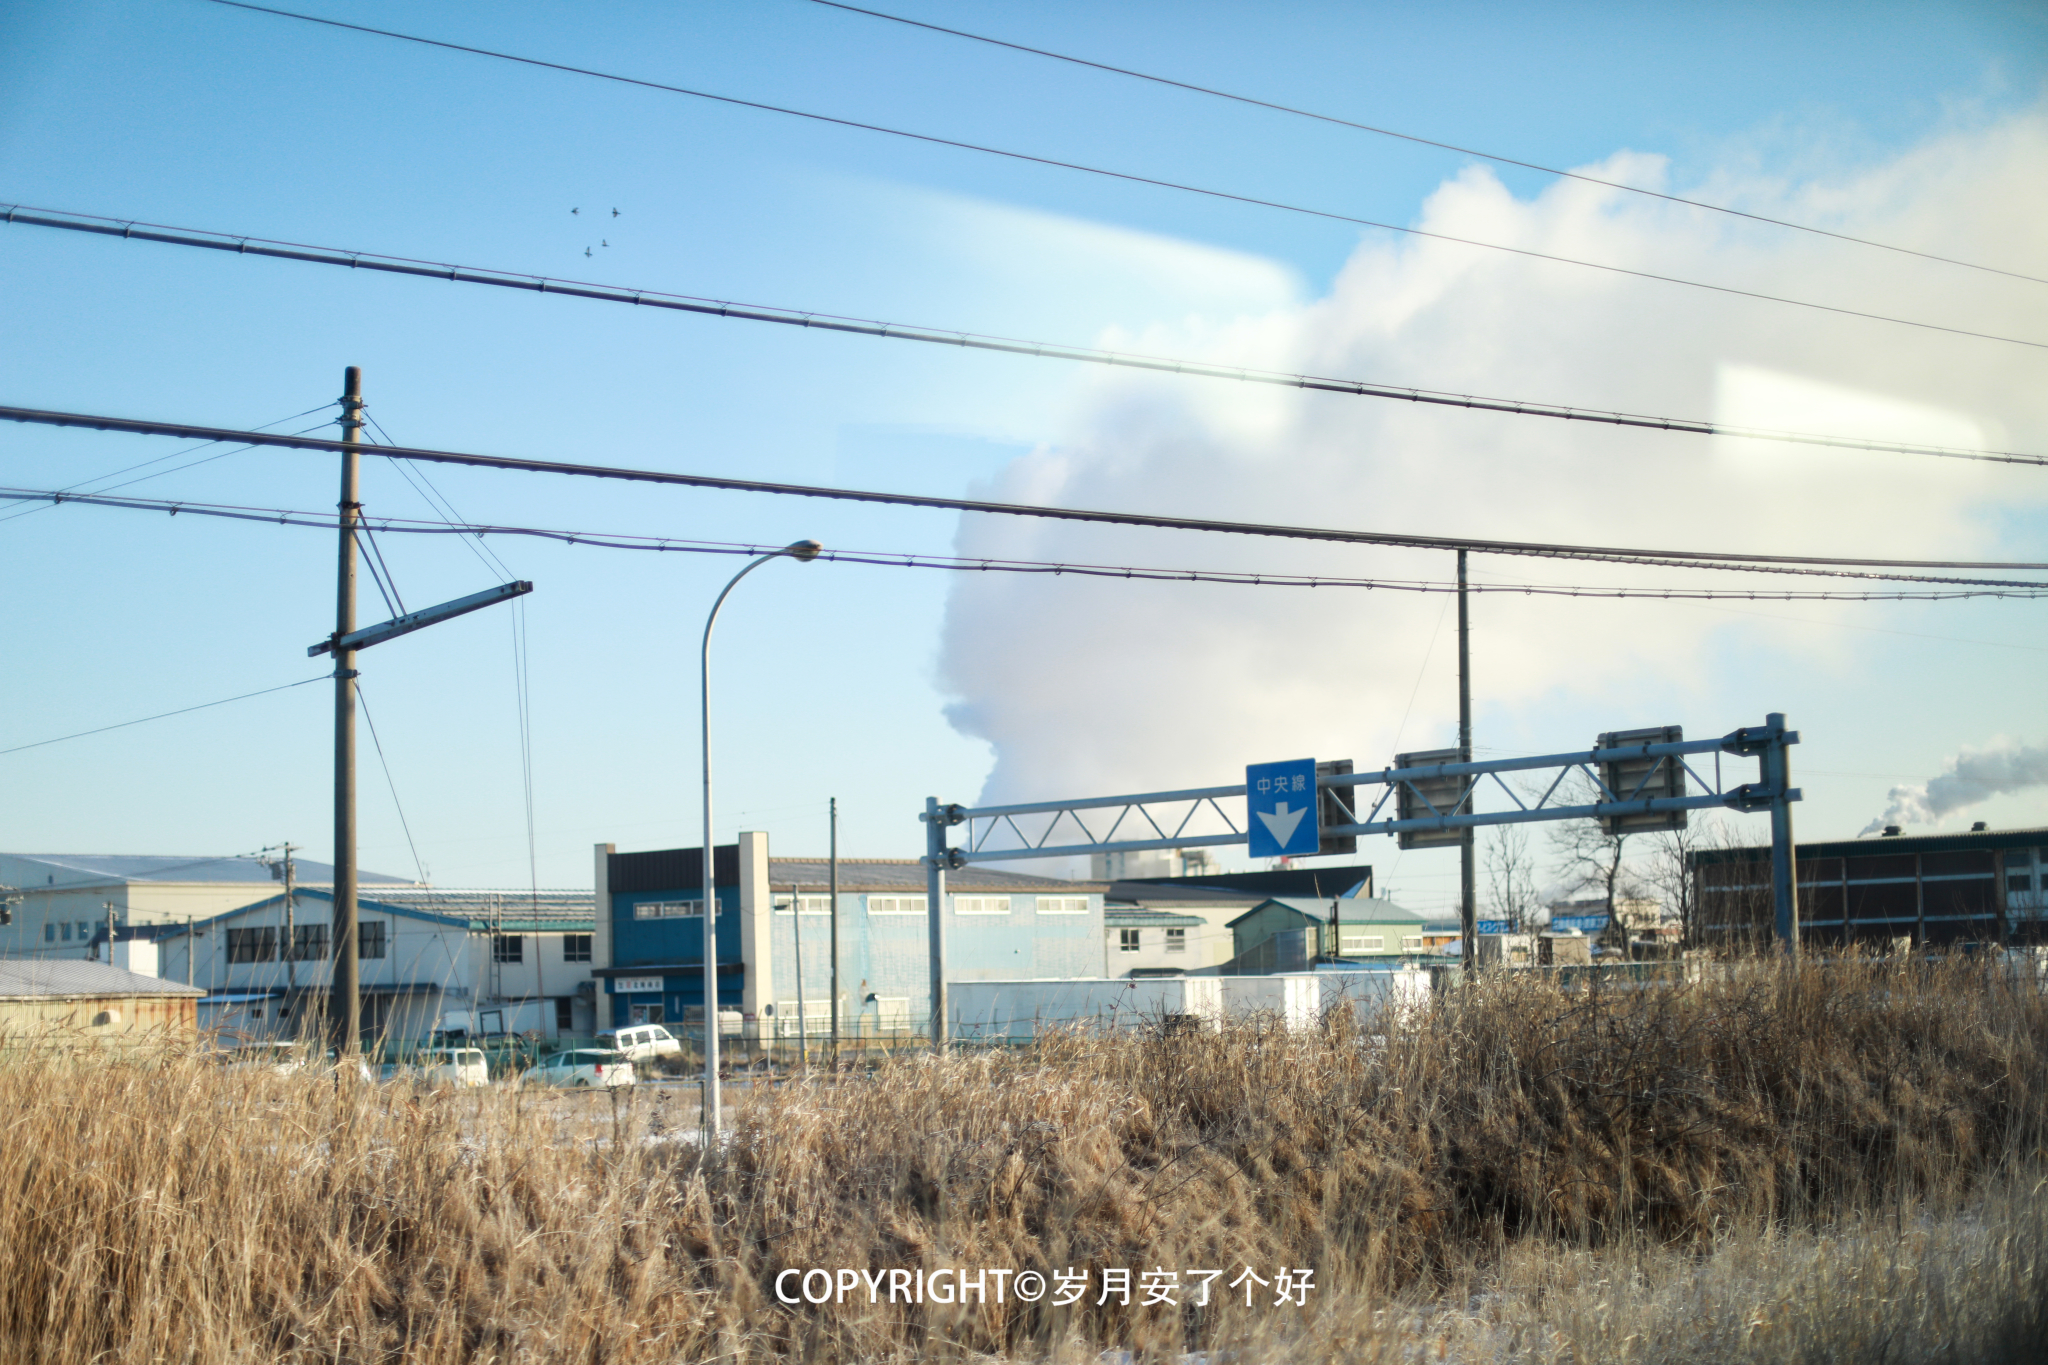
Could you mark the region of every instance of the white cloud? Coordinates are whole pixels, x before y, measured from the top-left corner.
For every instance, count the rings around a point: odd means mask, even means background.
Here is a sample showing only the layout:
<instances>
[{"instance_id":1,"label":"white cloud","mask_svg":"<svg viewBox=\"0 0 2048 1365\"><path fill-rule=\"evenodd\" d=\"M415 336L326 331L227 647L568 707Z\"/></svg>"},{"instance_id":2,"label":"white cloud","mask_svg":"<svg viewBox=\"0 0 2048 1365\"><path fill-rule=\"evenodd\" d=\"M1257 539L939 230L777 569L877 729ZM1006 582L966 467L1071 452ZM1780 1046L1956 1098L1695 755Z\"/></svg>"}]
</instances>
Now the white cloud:
<instances>
[{"instance_id":1,"label":"white cloud","mask_svg":"<svg viewBox=\"0 0 2048 1365\"><path fill-rule=\"evenodd\" d=\"M2042 506L2042 482L1962 462L1640 433L1197 381L1095 373L1078 376L1062 435L1006 468L988 490L1000 497L1280 522L1616 544L1943 557L1995 557L1994 511ZM1682 416L1757 414L1759 425L1811 425L1962 442L1975 433L2030 448L2048 447L2048 401L2035 351L1715 295L1436 242L1366 239L1323 298L1190 322L1181 311L1105 333L1103 344L1430 387ZM962 579L951 595L941 666L956 726L997 751L985 798L1022 799L1214 782L1244 761L1305 752L1379 762L1396 750L1447 742L1447 599L1382 592L1094 584L991 576ZM2020 335L2040 333L2044 289L1565 181L1521 201L1480 168L1443 183L1419 219L1428 229L1847 306ZM1717 617L1658 606L1489 595L1477 599L1474 640L1485 705L1512 711L1596 699L1615 725L1666 723L1714 701L1712 720L1747 724L1759 699L1713 693ZM1873 169L1795 187L1724 174L1716 192L1751 209L1970 259L2029 265L2048 206L2048 123L2037 115L1938 140ZM970 517L958 537L966 554L1449 578L1451 556ZM1475 557L1478 580L1580 583L1730 581L1547 561ZM1844 667L1846 646L1819 646L1810 625L1748 623L1825 667ZM1623 153L1594 173L1640 181L1663 173L1655 159ZM1434 639L1430 685L1417 691L1426 646Z\"/></svg>"}]
</instances>

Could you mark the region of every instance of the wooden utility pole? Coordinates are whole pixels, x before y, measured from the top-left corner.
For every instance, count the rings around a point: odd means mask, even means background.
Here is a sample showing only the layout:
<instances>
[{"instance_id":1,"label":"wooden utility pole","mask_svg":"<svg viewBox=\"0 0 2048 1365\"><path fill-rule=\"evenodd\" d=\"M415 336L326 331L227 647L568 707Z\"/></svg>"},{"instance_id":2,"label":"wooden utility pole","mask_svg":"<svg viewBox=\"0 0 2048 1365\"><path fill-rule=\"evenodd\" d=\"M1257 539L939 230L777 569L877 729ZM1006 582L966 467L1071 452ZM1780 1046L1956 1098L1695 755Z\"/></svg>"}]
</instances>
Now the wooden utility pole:
<instances>
[{"instance_id":1,"label":"wooden utility pole","mask_svg":"<svg viewBox=\"0 0 2048 1365\"><path fill-rule=\"evenodd\" d=\"M334 839L332 901L334 967L330 1026L337 1035L336 1043L346 1056L359 1050L360 1011L357 912L355 741L356 688L355 649L342 647L341 640L356 630L356 534L360 511L358 444L363 423L360 367L347 366L340 424L344 446L340 484L336 630L333 656L335 664Z\"/></svg>"},{"instance_id":2,"label":"wooden utility pole","mask_svg":"<svg viewBox=\"0 0 2048 1365\"><path fill-rule=\"evenodd\" d=\"M829 803L829 822L828 885L830 956L830 1024L832 1032L832 1064L835 1072L837 1068L841 1020L838 878L838 863L836 847L837 825L837 804L834 796Z\"/></svg>"}]
</instances>

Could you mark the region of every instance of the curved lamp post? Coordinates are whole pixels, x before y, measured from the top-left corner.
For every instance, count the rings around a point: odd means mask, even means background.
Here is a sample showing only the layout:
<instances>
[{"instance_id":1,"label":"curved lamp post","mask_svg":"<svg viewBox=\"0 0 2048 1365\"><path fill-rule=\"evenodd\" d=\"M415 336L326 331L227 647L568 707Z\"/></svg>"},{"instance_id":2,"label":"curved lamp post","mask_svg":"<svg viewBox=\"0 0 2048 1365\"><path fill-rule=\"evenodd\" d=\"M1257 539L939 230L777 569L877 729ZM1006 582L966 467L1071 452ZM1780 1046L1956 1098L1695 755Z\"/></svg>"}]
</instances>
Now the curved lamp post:
<instances>
[{"instance_id":1,"label":"curved lamp post","mask_svg":"<svg viewBox=\"0 0 2048 1365\"><path fill-rule=\"evenodd\" d=\"M805 563L816 558L824 548L815 540L802 540L751 561L732 577L716 599L706 620L701 656L703 788L702 799L703 947L705 1044L704 1053L703 1104L707 1155L714 1149L721 1120L716 942L715 937L716 903L709 698L709 648L717 614L731 591L748 573L775 558L789 557Z\"/></svg>"}]
</instances>

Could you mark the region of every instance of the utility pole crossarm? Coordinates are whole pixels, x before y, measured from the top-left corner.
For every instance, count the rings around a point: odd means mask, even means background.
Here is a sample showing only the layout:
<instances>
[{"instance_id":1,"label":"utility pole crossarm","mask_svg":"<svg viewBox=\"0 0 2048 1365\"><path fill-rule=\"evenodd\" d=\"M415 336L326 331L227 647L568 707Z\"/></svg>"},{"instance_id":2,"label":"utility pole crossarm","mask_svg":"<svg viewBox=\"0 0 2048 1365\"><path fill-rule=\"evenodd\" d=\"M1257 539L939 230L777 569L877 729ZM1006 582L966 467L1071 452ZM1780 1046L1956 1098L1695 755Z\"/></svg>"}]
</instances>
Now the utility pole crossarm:
<instances>
[{"instance_id":1,"label":"utility pole crossarm","mask_svg":"<svg viewBox=\"0 0 2048 1365\"><path fill-rule=\"evenodd\" d=\"M356 650L365 648L533 591L531 581L515 581L402 616L343 635L334 636L308 648L308 656L313 657L339 649Z\"/></svg>"}]
</instances>

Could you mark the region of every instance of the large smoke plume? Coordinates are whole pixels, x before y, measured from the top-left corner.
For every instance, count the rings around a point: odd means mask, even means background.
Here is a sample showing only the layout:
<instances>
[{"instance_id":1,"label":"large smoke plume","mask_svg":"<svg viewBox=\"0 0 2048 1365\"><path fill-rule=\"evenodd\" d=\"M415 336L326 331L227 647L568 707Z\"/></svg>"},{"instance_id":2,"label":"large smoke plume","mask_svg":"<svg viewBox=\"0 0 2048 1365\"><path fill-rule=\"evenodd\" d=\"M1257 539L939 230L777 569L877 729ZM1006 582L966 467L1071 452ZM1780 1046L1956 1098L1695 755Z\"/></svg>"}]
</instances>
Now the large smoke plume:
<instances>
[{"instance_id":1,"label":"large smoke plume","mask_svg":"<svg viewBox=\"0 0 2048 1365\"><path fill-rule=\"evenodd\" d=\"M1077 374L1057 438L1016 460L982 489L999 498L1277 522L1535 539L1940 557L1985 556L1996 538L1984 518L1994 499L2039 498L1986 466L1586 427L1165 377ZM1102 335L1109 348L1654 413L1704 414L1755 427L1837 430L1867 424L1912 439L2032 449L2048 436L2048 404L2036 353L1700 293L1438 243L1392 245L1366 238L1322 298ZM1454 743L1454 626L1443 599L1387 590L1228 587L966 574L951 589L941 665L955 726L994 747L986 801L1211 784L1244 762L1310 753L1377 766L1402 750ZM2040 332L2039 300L1998 277L1911 262L1568 181L1519 200L1485 170L1469 169L1433 193L1418 222L1446 233L2020 336ZM1497 737L1515 715L1598 704L1596 726L1670 723L1722 698L1715 632L1729 617L1657 602L1598 602L1512 594L1475 600L1475 672ZM2048 208L2048 119L2035 115L1945 136L1887 162L1791 184L1741 169L1694 188L1706 198L1972 260L2035 261ZM957 538L964 555L1446 580L1449 555L967 516ZM1475 556L1479 581L1663 584L1688 580L1645 570ZM1749 639L1796 644L1803 665L1855 652L1847 633L1748 621ZM1661 184L1661 160L1623 153L1593 170L1606 177Z\"/></svg>"},{"instance_id":2,"label":"large smoke plume","mask_svg":"<svg viewBox=\"0 0 2048 1365\"><path fill-rule=\"evenodd\" d=\"M1866 836L1888 825L1937 824L1950 814L1979 804L1996 796L2048 784L2048 748L2006 742L1975 750L1965 750L1950 761L1948 771L1923 784L1895 786L1889 791L1886 811L1860 832Z\"/></svg>"}]
</instances>

